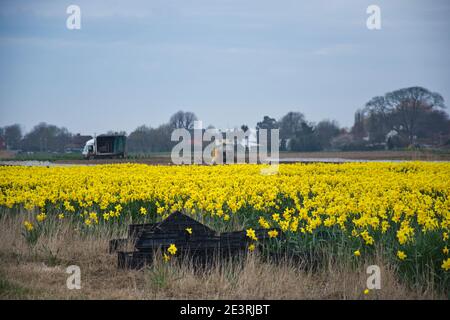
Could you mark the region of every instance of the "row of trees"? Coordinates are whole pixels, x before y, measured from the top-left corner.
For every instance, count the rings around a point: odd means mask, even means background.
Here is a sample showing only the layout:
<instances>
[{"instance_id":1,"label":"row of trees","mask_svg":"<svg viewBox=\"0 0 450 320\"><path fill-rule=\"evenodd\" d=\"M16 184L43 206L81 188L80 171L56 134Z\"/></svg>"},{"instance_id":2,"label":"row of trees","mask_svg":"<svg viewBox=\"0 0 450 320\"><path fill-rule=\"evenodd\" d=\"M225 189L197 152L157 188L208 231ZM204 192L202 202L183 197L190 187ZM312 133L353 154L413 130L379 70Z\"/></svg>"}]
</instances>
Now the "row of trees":
<instances>
[{"instance_id":1,"label":"row of trees","mask_svg":"<svg viewBox=\"0 0 450 320\"><path fill-rule=\"evenodd\" d=\"M281 142L280 146L282 151L312 151L326 149L331 147L331 140L339 134L341 130L336 122L327 120L321 121L317 125L307 122L303 114L299 112L290 112L278 121L266 115L262 121L257 123L256 130L265 129L279 129ZM156 128L152 128L144 125L139 127L131 133L128 138L128 146L130 152L147 152L170 151L175 143L171 141L171 134L174 129L181 128L189 130L193 130L194 121L198 119L194 113L179 111L170 118L169 122ZM249 130L249 126L244 124L240 127L244 132ZM270 135L268 139L270 142Z\"/></svg>"},{"instance_id":2,"label":"row of trees","mask_svg":"<svg viewBox=\"0 0 450 320\"><path fill-rule=\"evenodd\" d=\"M20 125L16 124L0 128L0 136L5 142L7 149L37 152L63 152L72 149L80 148L90 137L86 136L75 135L69 132L66 128L44 123L39 123L28 133L24 135ZM179 111L172 116L167 124L163 124L156 128L143 125L135 129L128 137L128 147L130 152L142 152L140 153L170 151L175 143L171 141L171 134L173 129L180 128L193 129L194 121L198 118L191 112L187 112ZM110 131L106 134L116 134L117 132ZM126 134L126 132L119 132L119 134Z\"/></svg>"},{"instance_id":3,"label":"row of trees","mask_svg":"<svg viewBox=\"0 0 450 320\"><path fill-rule=\"evenodd\" d=\"M351 129L341 128L335 121L325 120L315 124L307 121L301 112L289 112L278 121L266 115L263 120L257 124L257 129L273 129L277 128L280 130L281 150L294 151L341 150L364 150L388 148L388 149L412 146L437 146L450 145L450 120L448 114L444 111L445 106L443 97L438 93L433 92L421 87L409 87L387 93L383 96L377 96L368 101L364 107L356 112L354 125Z\"/></svg>"},{"instance_id":4,"label":"row of trees","mask_svg":"<svg viewBox=\"0 0 450 320\"><path fill-rule=\"evenodd\" d=\"M40 123L33 128L29 133L23 135L21 127L19 124L10 125L0 129L0 135L5 141L7 148L13 150L20 150L38 152L61 152L65 151L72 141L73 135L66 128L44 123Z\"/></svg>"},{"instance_id":5,"label":"row of trees","mask_svg":"<svg viewBox=\"0 0 450 320\"><path fill-rule=\"evenodd\" d=\"M1 128L0 129L0 137L2 137L6 146L10 149L11 149L15 150L20 148L20 144L22 139L22 131L20 125L16 124L8 126Z\"/></svg>"},{"instance_id":6,"label":"row of trees","mask_svg":"<svg viewBox=\"0 0 450 320\"><path fill-rule=\"evenodd\" d=\"M323 120L316 124L306 120L304 115L300 112L289 112L278 120L269 116L264 116L263 120L257 123L256 130L265 129L279 129L281 151L353 150L388 149L419 145L428 145L437 146L450 145L450 119L445 110L444 98L438 93L433 92L421 87L410 87L393 91L373 98L361 109L356 112L354 125L351 129L341 128L335 120ZM180 111L171 117L168 123L154 129L143 126L134 131L130 136L130 148L136 151L169 151L172 145L170 141L170 132L175 128L181 128L192 129L193 123L197 118L193 113ZM244 124L240 128L247 131L249 126Z\"/></svg>"},{"instance_id":7,"label":"row of trees","mask_svg":"<svg viewBox=\"0 0 450 320\"><path fill-rule=\"evenodd\" d=\"M196 115L191 112L178 111L170 118L168 123L163 124L155 128L143 125L134 130L128 137L128 151L131 152L141 153L154 152L170 152L175 143L171 141L171 134L174 129L183 128L190 130L194 128L194 121L198 120Z\"/></svg>"},{"instance_id":8,"label":"row of trees","mask_svg":"<svg viewBox=\"0 0 450 320\"><path fill-rule=\"evenodd\" d=\"M387 93L383 96L374 97L361 109L356 112L354 126L349 130L339 127L338 122L331 120L325 120L315 123L307 121L301 112L289 112L278 120L266 115L256 126L256 131L263 129L279 129L281 151L313 151L334 149L339 150L361 150L365 149L402 147L419 144L438 145L450 144L450 122L448 114L444 110L444 100L441 95L420 87L410 87ZM65 151L75 137L67 129L44 123L40 123L29 132L23 136L21 128L18 124L0 128L0 134L9 149L21 149L25 151ZM177 111L166 123L154 128L144 125L137 128L128 135L128 152L144 153L151 152L170 152L175 142L171 142L171 134L174 129L181 128L192 130L197 117L193 112ZM246 132L250 127L245 124L240 127Z\"/></svg>"},{"instance_id":9,"label":"row of trees","mask_svg":"<svg viewBox=\"0 0 450 320\"><path fill-rule=\"evenodd\" d=\"M336 121L328 120L324 120L316 124L307 121L302 113L298 112L289 112L278 121L268 116L265 116L262 121L257 123L256 129L279 129L280 139L280 151L317 151L331 148L333 139L341 133L342 129L340 129ZM267 138L270 142L270 137Z\"/></svg>"}]
</instances>

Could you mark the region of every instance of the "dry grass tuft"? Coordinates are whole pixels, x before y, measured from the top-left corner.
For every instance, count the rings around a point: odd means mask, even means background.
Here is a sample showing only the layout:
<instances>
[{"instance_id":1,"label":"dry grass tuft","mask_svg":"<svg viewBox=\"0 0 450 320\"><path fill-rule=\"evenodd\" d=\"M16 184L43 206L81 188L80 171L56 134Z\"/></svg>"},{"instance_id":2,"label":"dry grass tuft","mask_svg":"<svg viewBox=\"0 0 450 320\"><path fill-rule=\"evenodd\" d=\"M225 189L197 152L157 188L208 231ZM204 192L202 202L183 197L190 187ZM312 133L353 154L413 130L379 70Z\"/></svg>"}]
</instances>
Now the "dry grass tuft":
<instances>
[{"instance_id":1,"label":"dry grass tuft","mask_svg":"<svg viewBox=\"0 0 450 320\"><path fill-rule=\"evenodd\" d=\"M63 222L50 234L41 236L34 247L30 247L21 234L27 214L21 215L3 215L0 219L0 299L7 299L431 299L446 298L436 293L432 288L418 288L414 290L399 282L393 267L378 258L356 268L339 264L330 259L325 267L317 271L312 271L288 261L279 264L262 262L256 254L251 254L241 263L223 262L206 269L195 268L189 261L173 262L166 264L159 260L152 266L140 271L117 270L116 255L108 255L108 242L111 237L107 231L94 235L84 235L68 222ZM367 295L363 294L367 281L366 266L376 263L381 269L381 290L373 290ZM66 286L66 267L73 264L81 267L81 290L69 290Z\"/></svg>"}]
</instances>

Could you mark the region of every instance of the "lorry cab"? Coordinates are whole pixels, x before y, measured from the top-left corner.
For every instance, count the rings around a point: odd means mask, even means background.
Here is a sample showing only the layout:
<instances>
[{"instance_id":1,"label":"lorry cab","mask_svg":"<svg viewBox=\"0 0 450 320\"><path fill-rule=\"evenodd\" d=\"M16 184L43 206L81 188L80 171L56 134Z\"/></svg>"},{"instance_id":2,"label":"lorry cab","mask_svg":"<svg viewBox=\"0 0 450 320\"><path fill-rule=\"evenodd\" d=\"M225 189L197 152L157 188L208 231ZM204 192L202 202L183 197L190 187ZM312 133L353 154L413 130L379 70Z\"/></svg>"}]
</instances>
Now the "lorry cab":
<instances>
[{"instance_id":1,"label":"lorry cab","mask_svg":"<svg viewBox=\"0 0 450 320\"><path fill-rule=\"evenodd\" d=\"M95 139L91 139L87 141L82 152L83 157L87 159L92 158L94 155L94 153Z\"/></svg>"}]
</instances>

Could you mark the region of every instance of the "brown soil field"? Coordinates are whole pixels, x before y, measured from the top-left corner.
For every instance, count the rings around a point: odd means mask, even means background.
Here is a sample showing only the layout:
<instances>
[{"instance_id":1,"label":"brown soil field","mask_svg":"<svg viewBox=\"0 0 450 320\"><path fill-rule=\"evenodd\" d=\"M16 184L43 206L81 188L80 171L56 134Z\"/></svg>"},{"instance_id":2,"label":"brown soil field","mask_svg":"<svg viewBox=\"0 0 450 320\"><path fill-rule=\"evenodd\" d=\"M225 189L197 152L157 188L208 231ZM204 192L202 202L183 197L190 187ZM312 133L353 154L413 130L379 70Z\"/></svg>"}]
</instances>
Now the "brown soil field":
<instances>
[{"instance_id":1,"label":"brown soil field","mask_svg":"<svg viewBox=\"0 0 450 320\"><path fill-rule=\"evenodd\" d=\"M427 161L450 161L450 150L439 152L429 150L409 151L388 151L382 150L380 151L364 151L330 152L294 152L280 153L280 159L287 158L337 158L355 160L396 160Z\"/></svg>"},{"instance_id":2,"label":"brown soil field","mask_svg":"<svg viewBox=\"0 0 450 320\"><path fill-rule=\"evenodd\" d=\"M450 161L450 150L445 150L438 152L429 150L411 151L386 151L370 151L326 152L280 152L280 159L282 163L284 159L289 159L289 162L312 162L320 162L322 158L324 161L336 159L344 160L387 161L392 160L397 161L401 160L408 161ZM150 156L145 158L129 159L105 159L83 160L58 160L54 163L65 164L103 164L126 163L139 163L153 165L171 165L170 154L162 156Z\"/></svg>"}]
</instances>

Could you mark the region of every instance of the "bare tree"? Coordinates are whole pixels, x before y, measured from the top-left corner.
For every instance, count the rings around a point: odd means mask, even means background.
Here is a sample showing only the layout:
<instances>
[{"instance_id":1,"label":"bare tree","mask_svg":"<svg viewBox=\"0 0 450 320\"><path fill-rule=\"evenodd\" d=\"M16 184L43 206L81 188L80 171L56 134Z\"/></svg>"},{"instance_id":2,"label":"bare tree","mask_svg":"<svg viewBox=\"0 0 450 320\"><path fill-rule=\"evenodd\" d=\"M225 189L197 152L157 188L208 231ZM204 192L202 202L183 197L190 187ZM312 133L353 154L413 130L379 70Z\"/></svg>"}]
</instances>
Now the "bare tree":
<instances>
[{"instance_id":1,"label":"bare tree","mask_svg":"<svg viewBox=\"0 0 450 320\"><path fill-rule=\"evenodd\" d=\"M169 124L163 124L156 128L153 128L143 125L135 129L128 137L128 150L131 152L141 153L156 152L165 152L170 151L173 146L173 142L171 140L171 133L173 129Z\"/></svg>"},{"instance_id":2,"label":"bare tree","mask_svg":"<svg viewBox=\"0 0 450 320\"><path fill-rule=\"evenodd\" d=\"M302 131L302 124L306 122L305 118L303 114L299 112L289 112L279 120L280 132L280 137L283 139L291 138L294 137Z\"/></svg>"},{"instance_id":3,"label":"bare tree","mask_svg":"<svg viewBox=\"0 0 450 320\"><path fill-rule=\"evenodd\" d=\"M444 99L440 94L432 92L422 87L411 87L394 91L386 94L386 104L392 111L394 117L395 123L394 129L400 132L405 132L410 144L413 144L414 138L417 134L418 125L419 118L425 114L437 108L444 108Z\"/></svg>"},{"instance_id":4,"label":"bare tree","mask_svg":"<svg viewBox=\"0 0 450 320\"><path fill-rule=\"evenodd\" d=\"M33 128L30 132L26 134L22 142L22 146L24 150L29 151L53 152L56 151L60 152L64 151L66 145L70 142L72 135L66 128L62 127L60 128L54 125L44 123L40 123Z\"/></svg>"},{"instance_id":5,"label":"bare tree","mask_svg":"<svg viewBox=\"0 0 450 320\"><path fill-rule=\"evenodd\" d=\"M365 137L366 133L366 128L364 119L364 111L362 110L357 110L355 113L354 120L354 124L351 130L352 135L357 139L361 139Z\"/></svg>"},{"instance_id":6,"label":"bare tree","mask_svg":"<svg viewBox=\"0 0 450 320\"><path fill-rule=\"evenodd\" d=\"M291 141L297 137L301 135L303 129L303 125L306 121L304 115L299 112L289 112L279 120L280 135L281 143L281 150L287 150L288 146L288 141Z\"/></svg>"},{"instance_id":7,"label":"bare tree","mask_svg":"<svg viewBox=\"0 0 450 320\"><path fill-rule=\"evenodd\" d=\"M424 136L423 128L430 125L429 121L434 121L440 116L445 123L445 113L433 113L445 107L443 98L440 94L432 92L422 87L408 87L390 92L385 95L372 98L366 105L364 110L365 126L369 134L370 141L375 142L384 142L388 133L393 130L399 133L410 145L414 143L415 139L421 132ZM429 116L431 112L434 116Z\"/></svg>"},{"instance_id":8,"label":"bare tree","mask_svg":"<svg viewBox=\"0 0 450 320\"><path fill-rule=\"evenodd\" d=\"M260 138L260 134L259 134L261 129L266 129L267 131L267 141L266 141L268 149L271 149L271 129L278 129L279 125L276 119L272 118L268 116L264 116L263 121L257 123L256 129L257 131L257 143L259 144L261 143Z\"/></svg>"},{"instance_id":9,"label":"bare tree","mask_svg":"<svg viewBox=\"0 0 450 320\"><path fill-rule=\"evenodd\" d=\"M172 127L176 129L183 128L188 130L193 129L194 125L194 121L198 120L197 119L196 115L194 113L190 112L185 112L180 110L170 117L169 123Z\"/></svg>"},{"instance_id":10,"label":"bare tree","mask_svg":"<svg viewBox=\"0 0 450 320\"><path fill-rule=\"evenodd\" d=\"M315 128L314 132L317 138L317 141L320 146L321 149L326 149L331 147L331 142L333 138L339 135L340 131L339 124L335 121L326 120L322 120L322 121L318 123L315 127Z\"/></svg>"},{"instance_id":11,"label":"bare tree","mask_svg":"<svg viewBox=\"0 0 450 320\"><path fill-rule=\"evenodd\" d=\"M389 107L387 100L384 96L376 96L369 101L365 106L362 114L366 117L365 126L371 142L381 143L385 141L386 134L393 128L392 117L392 111Z\"/></svg>"},{"instance_id":12,"label":"bare tree","mask_svg":"<svg viewBox=\"0 0 450 320\"><path fill-rule=\"evenodd\" d=\"M4 134L6 145L8 149L18 149L20 145L20 142L22 138L22 132L21 128L19 124L13 124L15 125L6 126L4 129Z\"/></svg>"}]
</instances>

